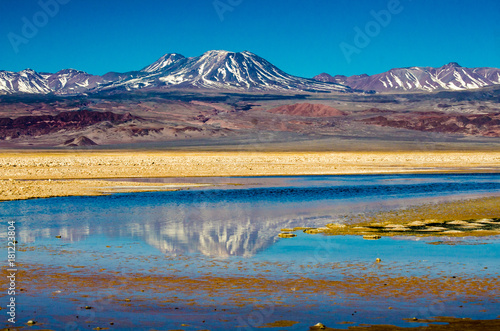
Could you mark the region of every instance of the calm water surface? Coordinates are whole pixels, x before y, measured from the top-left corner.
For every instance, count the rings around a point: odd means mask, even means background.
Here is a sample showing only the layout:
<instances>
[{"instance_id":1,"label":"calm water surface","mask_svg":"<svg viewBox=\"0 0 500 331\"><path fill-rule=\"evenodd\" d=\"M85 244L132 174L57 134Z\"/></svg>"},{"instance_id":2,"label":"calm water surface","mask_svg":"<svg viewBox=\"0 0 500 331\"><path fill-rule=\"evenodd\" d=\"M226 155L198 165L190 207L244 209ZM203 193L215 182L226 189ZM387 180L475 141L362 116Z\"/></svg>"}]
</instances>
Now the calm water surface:
<instances>
[{"instance_id":1,"label":"calm water surface","mask_svg":"<svg viewBox=\"0 0 500 331\"><path fill-rule=\"evenodd\" d=\"M290 239L278 239L281 228L300 226L322 226L331 222L344 222L349 217L361 217L365 213L408 207L420 203L452 201L458 199L500 194L500 174L461 174L457 175L366 175L344 176L254 177L154 179L140 180L147 182L181 183L185 182L210 183L216 186L170 192L121 194L99 197L69 197L8 202L0 203L3 220L15 220L18 231L19 246L25 248L18 256L19 263L32 262L54 267L81 266L103 268L125 272L149 271L153 266L158 273L195 277L205 275L252 275L278 279L305 276L321 279L343 279L353 264L371 265L378 256L391 267L391 274L437 276L445 274L455 275L499 276L500 242L498 237L444 240L459 241L457 245L428 245L437 238L385 238L375 241L367 241L357 236L331 237L298 233L298 237ZM497 318L497 302L472 307L466 312L448 308L449 315L479 318ZM316 307L308 313L321 318L327 311ZM385 323L401 324L400 315L384 319ZM357 270L355 274L386 272L380 269ZM259 267L263 262L273 266L263 274ZM361 322L377 323L377 318L373 316ZM370 305L357 300L358 309ZM417 307L409 305L407 310L413 313ZM40 303L31 301L28 305L35 307ZM63 239L55 239L55 235L61 235ZM60 254L64 251L76 254ZM211 328L217 329L217 322Z\"/></svg>"}]
</instances>

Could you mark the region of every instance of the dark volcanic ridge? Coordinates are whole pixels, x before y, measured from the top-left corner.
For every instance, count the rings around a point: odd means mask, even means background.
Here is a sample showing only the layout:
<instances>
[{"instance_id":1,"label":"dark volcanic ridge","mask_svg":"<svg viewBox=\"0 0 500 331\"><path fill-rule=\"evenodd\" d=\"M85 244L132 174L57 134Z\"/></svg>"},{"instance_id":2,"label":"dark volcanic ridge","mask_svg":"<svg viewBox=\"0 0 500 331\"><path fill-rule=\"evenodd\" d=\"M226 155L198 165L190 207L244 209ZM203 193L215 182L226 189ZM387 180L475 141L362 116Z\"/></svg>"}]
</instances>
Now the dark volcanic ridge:
<instances>
[{"instance_id":1,"label":"dark volcanic ridge","mask_svg":"<svg viewBox=\"0 0 500 331\"><path fill-rule=\"evenodd\" d=\"M8 118L0 118L0 139L7 140L18 138L22 136L32 136L32 137L45 135L62 131L82 130L96 124L106 122L118 124L141 118L131 115L130 113L121 115L110 112L98 112L86 110L75 111L62 112L54 116L50 115L28 116L21 116L14 119Z\"/></svg>"},{"instance_id":2,"label":"dark volcanic ridge","mask_svg":"<svg viewBox=\"0 0 500 331\"><path fill-rule=\"evenodd\" d=\"M397 128L401 128L426 132L432 132L447 133L491 137L500 137L500 113L490 114L458 115L454 115L438 113L415 113L411 114L397 114L373 117L363 120L364 123L369 124Z\"/></svg>"}]
</instances>

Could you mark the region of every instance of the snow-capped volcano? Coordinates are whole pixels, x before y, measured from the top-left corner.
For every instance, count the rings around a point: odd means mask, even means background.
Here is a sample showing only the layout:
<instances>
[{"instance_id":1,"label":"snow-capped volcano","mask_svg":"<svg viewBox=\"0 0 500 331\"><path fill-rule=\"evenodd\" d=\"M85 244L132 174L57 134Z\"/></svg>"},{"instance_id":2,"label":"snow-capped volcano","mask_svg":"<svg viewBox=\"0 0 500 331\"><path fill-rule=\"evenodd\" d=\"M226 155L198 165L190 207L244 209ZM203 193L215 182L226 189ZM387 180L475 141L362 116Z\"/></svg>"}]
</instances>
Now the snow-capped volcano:
<instances>
[{"instance_id":1,"label":"snow-capped volcano","mask_svg":"<svg viewBox=\"0 0 500 331\"><path fill-rule=\"evenodd\" d=\"M176 87L185 88L194 87L199 88L250 91L290 90L301 91L350 91L349 87L333 83L324 83L287 74L266 60L250 52L246 51L237 53L219 50L209 51L198 57L187 58L177 54L167 54L151 65L141 70L141 74L135 77L116 82L110 87L115 88L120 86L132 89L151 87Z\"/></svg>"},{"instance_id":2,"label":"snow-capped volcano","mask_svg":"<svg viewBox=\"0 0 500 331\"><path fill-rule=\"evenodd\" d=\"M165 82L176 81L182 79L194 86L208 88L226 88L252 90L328 90L347 91L348 87L337 84L317 84L312 80L296 77L288 74L278 68L266 60L250 52L246 51L239 53L235 53L224 51L210 51L197 58L194 58L181 68L163 79Z\"/></svg>"},{"instance_id":3,"label":"snow-capped volcano","mask_svg":"<svg viewBox=\"0 0 500 331\"><path fill-rule=\"evenodd\" d=\"M325 82L333 82L347 85L355 89L372 90L379 92L394 91L426 91L428 92L442 90L461 90L474 89L497 84L500 84L500 69L492 68L469 68L461 67L458 63L452 62L439 68L425 67L416 67L392 69L387 72L370 76L368 75L357 75L348 77L340 75L332 76L325 73L318 75L314 79Z\"/></svg>"}]
</instances>

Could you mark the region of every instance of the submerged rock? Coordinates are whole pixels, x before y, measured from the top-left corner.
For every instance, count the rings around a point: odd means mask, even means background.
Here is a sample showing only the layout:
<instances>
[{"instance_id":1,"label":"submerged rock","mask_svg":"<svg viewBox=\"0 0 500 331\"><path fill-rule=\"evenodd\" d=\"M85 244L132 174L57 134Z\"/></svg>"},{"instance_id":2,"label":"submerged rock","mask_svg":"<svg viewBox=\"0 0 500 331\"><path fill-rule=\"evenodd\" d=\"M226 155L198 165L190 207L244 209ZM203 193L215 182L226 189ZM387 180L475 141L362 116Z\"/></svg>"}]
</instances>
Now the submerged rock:
<instances>
[{"instance_id":1,"label":"submerged rock","mask_svg":"<svg viewBox=\"0 0 500 331\"><path fill-rule=\"evenodd\" d=\"M423 222L427 225L432 224L441 224L445 223L445 221L433 219L429 219L431 220L426 220Z\"/></svg>"},{"instance_id":2,"label":"submerged rock","mask_svg":"<svg viewBox=\"0 0 500 331\"><path fill-rule=\"evenodd\" d=\"M399 232L411 231L411 229L407 227L401 226L402 227L396 227L388 230L392 231Z\"/></svg>"},{"instance_id":3,"label":"submerged rock","mask_svg":"<svg viewBox=\"0 0 500 331\"><path fill-rule=\"evenodd\" d=\"M379 235L363 235L363 239L370 240L376 240L381 239L381 236Z\"/></svg>"},{"instance_id":4,"label":"submerged rock","mask_svg":"<svg viewBox=\"0 0 500 331\"><path fill-rule=\"evenodd\" d=\"M385 229L388 230L406 229L409 229L405 226L400 224L389 224L385 226Z\"/></svg>"},{"instance_id":5,"label":"submerged rock","mask_svg":"<svg viewBox=\"0 0 500 331\"><path fill-rule=\"evenodd\" d=\"M469 223L469 224L461 226L460 229L471 230L480 228L485 226L485 224L477 223Z\"/></svg>"},{"instance_id":6,"label":"submerged rock","mask_svg":"<svg viewBox=\"0 0 500 331\"><path fill-rule=\"evenodd\" d=\"M317 234L322 232L322 230L315 228L310 228L305 230L302 232L309 234Z\"/></svg>"},{"instance_id":7,"label":"submerged rock","mask_svg":"<svg viewBox=\"0 0 500 331\"><path fill-rule=\"evenodd\" d=\"M290 233L280 233L278 236L281 238L292 238L297 236L296 234Z\"/></svg>"},{"instance_id":8,"label":"submerged rock","mask_svg":"<svg viewBox=\"0 0 500 331\"><path fill-rule=\"evenodd\" d=\"M333 223L326 224L326 227L331 228L344 228L347 226L344 224L334 223Z\"/></svg>"},{"instance_id":9,"label":"submerged rock","mask_svg":"<svg viewBox=\"0 0 500 331\"><path fill-rule=\"evenodd\" d=\"M454 220L456 221L451 221L446 223L446 224L453 225L467 225L470 223L462 220Z\"/></svg>"},{"instance_id":10,"label":"submerged rock","mask_svg":"<svg viewBox=\"0 0 500 331\"><path fill-rule=\"evenodd\" d=\"M476 223L489 224L499 224L492 219L479 219L481 220L477 220Z\"/></svg>"},{"instance_id":11,"label":"submerged rock","mask_svg":"<svg viewBox=\"0 0 500 331\"><path fill-rule=\"evenodd\" d=\"M421 221L414 221L409 223L408 222L407 226L415 227L419 227L424 226L427 224Z\"/></svg>"},{"instance_id":12,"label":"submerged rock","mask_svg":"<svg viewBox=\"0 0 500 331\"><path fill-rule=\"evenodd\" d=\"M441 227L429 227L427 228L418 230L416 231L425 232L439 232L448 230L447 228Z\"/></svg>"}]
</instances>

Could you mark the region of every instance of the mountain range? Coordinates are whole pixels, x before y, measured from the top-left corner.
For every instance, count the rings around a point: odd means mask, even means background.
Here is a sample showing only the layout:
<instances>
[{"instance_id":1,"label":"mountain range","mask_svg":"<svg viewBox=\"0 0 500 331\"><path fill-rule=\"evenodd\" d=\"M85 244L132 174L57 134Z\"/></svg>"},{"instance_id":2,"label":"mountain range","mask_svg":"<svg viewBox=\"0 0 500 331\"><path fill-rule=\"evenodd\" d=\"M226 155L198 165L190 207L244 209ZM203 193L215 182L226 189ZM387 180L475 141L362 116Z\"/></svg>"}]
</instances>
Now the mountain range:
<instances>
[{"instance_id":1,"label":"mountain range","mask_svg":"<svg viewBox=\"0 0 500 331\"><path fill-rule=\"evenodd\" d=\"M309 79L291 75L281 70L266 60L248 51L240 52L217 51L213 50L196 57L185 57L179 54L166 54L153 63L140 70L123 73L111 72L100 76L73 69L66 69L53 73L41 73L28 69L18 72L0 71L0 94L28 93L37 94L74 95L102 92L145 90L164 90L173 88L188 89L201 89L258 92L263 91L286 92L401 92L475 89L500 83L500 69L492 68L464 68L454 62L439 68L423 67L397 68L384 73L370 76L365 74L347 77L342 75L333 76L324 73Z\"/></svg>"},{"instance_id":2,"label":"mountain range","mask_svg":"<svg viewBox=\"0 0 500 331\"><path fill-rule=\"evenodd\" d=\"M350 88L341 84L320 81L293 76L284 72L266 60L254 54L247 51L237 53L225 51L209 51L200 56L187 58L179 54L166 54L155 62L141 70L124 73L111 72L101 76L92 75L85 72L72 69L62 70L54 74L46 73L38 73L33 70L28 69L18 72L0 71L0 94L24 93L70 95L103 91L122 90L129 91L143 89L191 88L242 91L266 91L353 92Z\"/></svg>"},{"instance_id":3,"label":"mountain range","mask_svg":"<svg viewBox=\"0 0 500 331\"><path fill-rule=\"evenodd\" d=\"M462 90L475 89L492 85L500 84L500 69L494 68L465 68L454 62L452 62L439 68L425 67L395 68L383 73L369 76L365 74L352 76L348 77L343 75L330 76L327 72L314 77L315 80L341 84L349 86L354 89L369 91L384 92L399 92L422 91L428 92L446 90Z\"/></svg>"}]
</instances>

